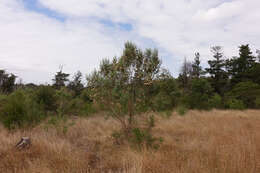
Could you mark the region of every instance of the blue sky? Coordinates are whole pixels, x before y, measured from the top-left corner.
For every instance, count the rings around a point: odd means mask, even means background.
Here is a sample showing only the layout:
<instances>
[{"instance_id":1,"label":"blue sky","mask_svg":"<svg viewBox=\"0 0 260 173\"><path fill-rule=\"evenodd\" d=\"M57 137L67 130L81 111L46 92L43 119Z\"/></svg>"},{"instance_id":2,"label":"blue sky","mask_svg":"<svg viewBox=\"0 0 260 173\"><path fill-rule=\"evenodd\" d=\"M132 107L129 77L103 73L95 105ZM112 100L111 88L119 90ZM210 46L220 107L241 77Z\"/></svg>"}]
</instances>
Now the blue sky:
<instances>
[{"instance_id":1,"label":"blue sky","mask_svg":"<svg viewBox=\"0 0 260 173\"><path fill-rule=\"evenodd\" d=\"M125 42L129 40L135 43L142 48L158 48L164 66L170 70L174 76L178 75L181 64L185 57L192 61L195 52L200 52L203 65L211 58L210 47L216 45L223 46L226 58L237 54L238 46L242 44L250 44L253 51L260 48L260 17L259 10L260 0L191 0L187 1L181 0L158 0L154 1L146 0L70 0L63 1L54 0L0 0L0 36L2 41L0 45L0 67L16 74L22 78L24 82L49 83L60 64L64 64L64 71L72 74L79 70L86 74L98 67L99 61L103 58L111 58L115 56L120 56Z\"/></svg>"},{"instance_id":2,"label":"blue sky","mask_svg":"<svg viewBox=\"0 0 260 173\"><path fill-rule=\"evenodd\" d=\"M42 5L36 0L22 0L22 2L26 10L41 14L46 15L48 17L53 18L62 22L63 22L67 19L66 18L65 16L58 13L53 10L49 9L50 8L45 7Z\"/></svg>"}]
</instances>

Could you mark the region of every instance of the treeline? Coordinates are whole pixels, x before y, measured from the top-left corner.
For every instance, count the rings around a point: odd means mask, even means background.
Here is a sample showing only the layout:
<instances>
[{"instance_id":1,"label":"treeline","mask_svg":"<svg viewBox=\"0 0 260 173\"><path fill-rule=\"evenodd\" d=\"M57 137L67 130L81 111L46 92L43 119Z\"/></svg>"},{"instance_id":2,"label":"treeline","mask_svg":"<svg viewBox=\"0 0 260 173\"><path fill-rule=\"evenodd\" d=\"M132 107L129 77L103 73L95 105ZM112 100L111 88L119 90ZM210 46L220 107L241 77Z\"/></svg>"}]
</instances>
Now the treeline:
<instances>
[{"instance_id":1,"label":"treeline","mask_svg":"<svg viewBox=\"0 0 260 173\"><path fill-rule=\"evenodd\" d=\"M222 47L216 46L211 48L212 56L208 62L208 69L201 66L200 53L195 53L194 61L190 62L185 59L181 68L181 72L177 78L173 77L168 70L161 67L162 63L157 50L148 49L144 50L138 48L133 44L127 41L122 56L113 58L112 60L106 59L102 60L99 68L95 70L90 74L86 76L87 82L84 86L82 81L83 75L79 70L74 76L72 80L69 80L69 74L63 72L62 68L55 74L52 85L42 85L15 83L16 76L3 70L0 71L0 119L6 127L10 128L29 126L36 124L47 117L71 115L76 116L89 115L98 111L103 111L119 121L125 131L133 128L136 121L136 115L146 112L160 112L171 111L175 109L183 112L188 109L203 109L208 110L213 108L222 109L256 109L260 108L260 55L258 50L258 56L254 56L248 44L239 46L239 56L225 58ZM153 118L149 116L148 120L147 132L153 125ZM142 133L137 130L136 133Z\"/></svg>"}]
</instances>

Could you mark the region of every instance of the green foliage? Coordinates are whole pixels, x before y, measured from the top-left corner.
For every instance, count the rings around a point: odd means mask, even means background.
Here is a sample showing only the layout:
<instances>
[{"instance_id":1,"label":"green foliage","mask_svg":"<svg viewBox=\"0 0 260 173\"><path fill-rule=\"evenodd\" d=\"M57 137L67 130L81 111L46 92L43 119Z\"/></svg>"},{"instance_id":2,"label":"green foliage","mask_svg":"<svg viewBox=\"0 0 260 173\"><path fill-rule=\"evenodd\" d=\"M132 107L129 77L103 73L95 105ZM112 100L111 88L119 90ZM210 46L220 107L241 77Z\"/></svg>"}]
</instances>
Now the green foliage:
<instances>
[{"instance_id":1,"label":"green foliage","mask_svg":"<svg viewBox=\"0 0 260 173\"><path fill-rule=\"evenodd\" d=\"M220 95L218 94L214 94L209 100L210 107L213 108L219 108L217 109L223 108L222 99Z\"/></svg>"},{"instance_id":2,"label":"green foliage","mask_svg":"<svg viewBox=\"0 0 260 173\"><path fill-rule=\"evenodd\" d=\"M127 42L122 56L118 58L114 58L112 61L105 59L101 62L100 67L98 71L94 71L91 75L87 77L88 85L87 87L89 90L91 98L94 98L96 102L104 108L109 114L111 116L120 122L124 128L131 127L134 120L134 116L141 113L149 110L152 101L151 99L154 95L151 93L153 89L153 84L157 76L160 72L160 68L161 62L158 56L158 51L156 50L147 49L143 51L137 48L134 44Z\"/></svg>"},{"instance_id":3,"label":"green foliage","mask_svg":"<svg viewBox=\"0 0 260 173\"><path fill-rule=\"evenodd\" d=\"M256 108L258 108L259 110L260 106L260 97L258 97L257 99L256 97L255 104Z\"/></svg>"},{"instance_id":4,"label":"green foliage","mask_svg":"<svg viewBox=\"0 0 260 173\"><path fill-rule=\"evenodd\" d=\"M4 105L3 103L0 114L0 119L3 123L6 128L12 129L17 127L21 127L32 126L41 121L44 117L44 116L41 105L38 104L31 99L27 97L27 95L22 91L17 91L8 96L5 103Z\"/></svg>"},{"instance_id":5,"label":"green foliage","mask_svg":"<svg viewBox=\"0 0 260 173\"><path fill-rule=\"evenodd\" d=\"M6 73L6 71L4 70L0 70L0 92L3 93L11 93L14 89L15 85L15 81L17 77L18 76L14 76L16 75Z\"/></svg>"},{"instance_id":6,"label":"green foliage","mask_svg":"<svg viewBox=\"0 0 260 173\"><path fill-rule=\"evenodd\" d=\"M254 78L256 74L253 72L258 69L253 69L252 71L252 68L254 68L256 64L256 57L254 57L250 49L248 44L246 45L241 45L239 48L239 57L234 57L231 59L227 61L228 70L230 74L232 77L231 81L232 85L234 85L240 82L245 82L250 80L252 81L256 80Z\"/></svg>"},{"instance_id":7,"label":"green foliage","mask_svg":"<svg viewBox=\"0 0 260 173\"><path fill-rule=\"evenodd\" d=\"M195 78L200 78L204 73L204 72L201 65L200 66L201 62L200 59L200 55L198 52L196 53L195 54L194 62L192 64L192 77Z\"/></svg>"},{"instance_id":8,"label":"green foliage","mask_svg":"<svg viewBox=\"0 0 260 173\"><path fill-rule=\"evenodd\" d=\"M246 107L251 108L256 108L255 101L257 100L255 99L260 97L260 85L257 84L249 81L247 82L241 82L235 85L233 88L227 95L228 98L234 98L242 101Z\"/></svg>"},{"instance_id":9,"label":"green foliage","mask_svg":"<svg viewBox=\"0 0 260 173\"><path fill-rule=\"evenodd\" d=\"M193 80L192 81L191 88L190 92L188 96L188 104L191 109L195 109L193 108L200 109L208 109L209 107L209 100L212 94L212 88L209 82L205 79L195 79Z\"/></svg>"},{"instance_id":10,"label":"green foliage","mask_svg":"<svg viewBox=\"0 0 260 173\"><path fill-rule=\"evenodd\" d=\"M74 76L72 81L69 82L68 87L70 89L75 92L73 93L75 94L74 96L76 97L80 95L84 88L84 85L82 83L82 74L79 70Z\"/></svg>"},{"instance_id":11,"label":"green foliage","mask_svg":"<svg viewBox=\"0 0 260 173\"><path fill-rule=\"evenodd\" d=\"M65 83L69 81L68 76L69 78L69 74L63 72L62 69L62 65L60 68L60 71L57 72L54 79L53 78L54 83L53 86L57 89L59 89L65 86Z\"/></svg>"},{"instance_id":12,"label":"green foliage","mask_svg":"<svg viewBox=\"0 0 260 173\"><path fill-rule=\"evenodd\" d=\"M211 84L215 91L216 92L221 95L222 95L224 91L223 90L226 84L228 76L224 68L226 64L225 63L222 50L222 47L218 46L216 46L211 48L211 52L213 53L214 60L209 60L208 63L210 67L208 68L206 68L206 70L210 75L212 80L210 80Z\"/></svg>"},{"instance_id":13,"label":"green foliage","mask_svg":"<svg viewBox=\"0 0 260 173\"><path fill-rule=\"evenodd\" d=\"M57 99L56 95L55 94L55 88L54 90L51 86L47 86L41 85L36 90L34 94L35 101L39 104L42 104L44 106L44 110L47 111L55 111L57 107L56 103Z\"/></svg>"},{"instance_id":14,"label":"green foliage","mask_svg":"<svg viewBox=\"0 0 260 173\"><path fill-rule=\"evenodd\" d=\"M132 131L133 136L134 137L130 138L132 143L139 149L141 149L141 147L151 148L156 149L158 149L160 145L163 141L163 139L161 138L157 138L152 136L150 132L146 130L142 130L139 128L134 128Z\"/></svg>"},{"instance_id":15,"label":"green foliage","mask_svg":"<svg viewBox=\"0 0 260 173\"><path fill-rule=\"evenodd\" d=\"M180 116L184 116L188 110L186 106L182 105L179 105L176 110L177 112Z\"/></svg>"},{"instance_id":16,"label":"green foliage","mask_svg":"<svg viewBox=\"0 0 260 173\"><path fill-rule=\"evenodd\" d=\"M73 98L73 93L66 88L64 87L60 88L62 89L56 90L57 104L57 110L58 116L62 116L70 113L71 109L71 101Z\"/></svg>"},{"instance_id":17,"label":"green foliage","mask_svg":"<svg viewBox=\"0 0 260 173\"><path fill-rule=\"evenodd\" d=\"M84 89L81 93L80 98L85 102L91 103L92 101L92 100L90 96L90 91L88 89Z\"/></svg>"},{"instance_id":18,"label":"green foliage","mask_svg":"<svg viewBox=\"0 0 260 173\"><path fill-rule=\"evenodd\" d=\"M162 78L158 80L158 81L154 83L154 88L153 93L154 91L154 96L152 99L152 108L156 111L166 111L170 110L177 105L181 94L178 88L175 80L171 77L167 78Z\"/></svg>"},{"instance_id":19,"label":"green foliage","mask_svg":"<svg viewBox=\"0 0 260 173\"><path fill-rule=\"evenodd\" d=\"M230 99L229 101L228 99L227 106L226 104L227 108L231 109L235 109L242 110L246 108L242 100L234 99Z\"/></svg>"}]
</instances>

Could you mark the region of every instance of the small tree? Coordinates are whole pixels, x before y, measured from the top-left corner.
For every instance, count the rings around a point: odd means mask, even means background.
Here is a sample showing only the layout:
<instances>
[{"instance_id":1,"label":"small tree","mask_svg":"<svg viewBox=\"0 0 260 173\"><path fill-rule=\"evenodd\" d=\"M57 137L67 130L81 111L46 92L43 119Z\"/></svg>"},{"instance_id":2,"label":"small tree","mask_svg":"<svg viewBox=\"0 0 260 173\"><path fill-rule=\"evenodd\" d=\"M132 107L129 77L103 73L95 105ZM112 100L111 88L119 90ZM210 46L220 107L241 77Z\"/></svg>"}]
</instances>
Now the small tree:
<instances>
[{"instance_id":1,"label":"small tree","mask_svg":"<svg viewBox=\"0 0 260 173\"><path fill-rule=\"evenodd\" d=\"M256 108L257 106L255 103L257 98L260 98L260 85L257 84L250 81L246 82L241 82L235 85L232 90L228 93L227 92L227 97L231 99L234 99L241 100L246 107L249 108Z\"/></svg>"},{"instance_id":2,"label":"small tree","mask_svg":"<svg viewBox=\"0 0 260 173\"><path fill-rule=\"evenodd\" d=\"M200 78L203 73L203 70L200 64L201 64L200 59L200 55L198 52L196 53L195 54L194 62L192 64L192 76L195 78Z\"/></svg>"},{"instance_id":3,"label":"small tree","mask_svg":"<svg viewBox=\"0 0 260 173\"><path fill-rule=\"evenodd\" d=\"M226 84L228 76L224 69L225 67L225 63L223 55L222 47L218 46L216 46L211 48L211 52L213 53L214 60L207 61L210 67L205 70L210 74L211 78L211 81L212 85L217 93L221 95L223 95L223 89Z\"/></svg>"},{"instance_id":4,"label":"small tree","mask_svg":"<svg viewBox=\"0 0 260 173\"><path fill-rule=\"evenodd\" d=\"M195 109L193 108L200 109L208 109L210 105L209 102L210 99L213 93L213 90L209 82L205 79L193 79L192 81L191 88L190 92L188 96L188 103L190 107L190 108Z\"/></svg>"},{"instance_id":5,"label":"small tree","mask_svg":"<svg viewBox=\"0 0 260 173\"><path fill-rule=\"evenodd\" d=\"M0 70L0 91L4 93L9 93L13 91L15 86L15 81L17 77L18 76L13 75L15 74L9 74L5 72L7 71L3 70Z\"/></svg>"},{"instance_id":6,"label":"small tree","mask_svg":"<svg viewBox=\"0 0 260 173\"><path fill-rule=\"evenodd\" d=\"M69 74L62 72L62 68L63 68L61 65L60 69L61 70L57 72L54 79L53 78L54 83L53 85L56 89L60 89L60 88L65 86L65 82L69 81L68 76L69 78Z\"/></svg>"},{"instance_id":7,"label":"small tree","mask_svg":"<svg viewBox=\"0 0 260 173\"><path fill-rule=\"evenodd\" d=\"M158 51L156 50L147 49L143 51L137 48L134 44L127 42L122 56L118 58L114 57L112 61L105 59L101 62L99 70L95 70L91 75L87 77L87 86L90 90L93 100L98 103L106 110L109 112L109 116L111 116L120 122L124 130L124 134L128 136L132 131L137 123L135 116L145 111L149 110L149 105L151 105L151 99L152 95L150 93L153 84L156 78L160 71L161 62L158 56Z\"/></svg>"},{"instance_id":8,"label":"small tree","mask_svg":"<svg viewBox=\"0 0 260 173\"><path fill-rule=\"evenodd\" d=\"M243 82L247 81L252 80L255 78L250 78L250 75L248 74L251 70L251 69L255 67L256 63L256 57L253 56L248 44L246 45L241 45L239 48L239 57L234 57L230 60L227 63L228 66L228 70L232 78L231 81L233 85L234 85L240 82Z\"/></svg>"},{"instance_id":9,"label":"small tree","mask_svg":"<svg viewBox=\"0 0 260 173\"><path fill-rule=\"evenodd\" d=\"M68 87L70 89L73 91L74 91L76 97L80 95L84 88L84 85L82 83L82 74L79 70L74 76L72 81L69 82Z\"/></svg>"}]
</instances>

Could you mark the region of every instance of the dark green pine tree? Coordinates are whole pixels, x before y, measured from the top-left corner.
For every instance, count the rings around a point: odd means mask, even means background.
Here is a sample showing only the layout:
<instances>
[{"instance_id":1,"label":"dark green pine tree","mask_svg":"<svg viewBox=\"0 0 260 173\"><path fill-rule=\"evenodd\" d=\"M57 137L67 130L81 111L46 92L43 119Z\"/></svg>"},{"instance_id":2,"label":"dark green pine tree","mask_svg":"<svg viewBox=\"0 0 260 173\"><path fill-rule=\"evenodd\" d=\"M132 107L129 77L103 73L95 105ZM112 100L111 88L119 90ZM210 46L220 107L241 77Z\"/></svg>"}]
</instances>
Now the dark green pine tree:
<instances>
[{"instance_id":1,"label":"dark green pine tree","mask_svg":"<svg viewBox=\"0 0 260 173\"><path fill-rule=\"evenodd\" d=\"M200 58L200 54L198 52L196 53L195 54L194 62L192 64L192 76L195 78L200 78L201 76L202 74L203 76L203 70L200 64L201 64Z\"/></svg>"},{"instance_id":2,"label":"dark green pine tree","mask_svg":"<svg viewBox=\"0 0 260 173\"><path fill-rule=\"evenodd\" d=\"M7 71L3 70L0 70L0 92L5 93L9 93L13 91L15 87L15 83L17 76L13 75L15 74L9 74L5 72Z\"/></svg>"},{"instance_id":3,"label":"dark green pine tree","mask_svg":"<svg viewBox=\"0 0 260 173\"><path fill-rule=\"evenodd\" d=\"M68 86L69 90L70 88L73 92L74 90L75 96L79 96L84 88L84 85L82 83L82 74L79 70L74 76L72 81L69 82Z\"/></svg>"},{"instance_id":4,"label":"dark green pine tree","mask_svg":"<svg viewBox=\"0 0 260 173\"><path fill-rule=\"evenodd\" d=\"M224 89L227 82L227 78L228 78L226 71L224 70L225 66L225 61L223 55L222 47L220 46L215 46L211 48L211 52L213 53L214 60L207 61L210 67L205 70L210 74L211 78L211 80L210 80L213 87L218 94L223 95Z\"/></svg>"},{"instance_id":5,"label":"dark green pine tree","mask_svg":"<svg viewBox=\"0 0 260 173\"><path fill-rule=\"evenodd\" d=\"M63 67L60 67L60 71L57 72L54 79L53 78L54 83L53 85L56 89L60 89L61 87L65 86L65 83L69 81L68 76L69 78L69 74L65 73L63 73L62 68Z\"/></svg>"},{"instance_id":6,"label":"dark green pine tree","mask_svg":"<svg viewBox=\"0 0 260 173\"><path fill-rule=\"evenodd\" d=\"M228 70L231 75L231 83L234 85L240 82L253 80L252 78L251 80L249 73L251 73L251 69L256 65L256 57L254 57L250 49L248 44L246 45L241 45L239 48L239 57L234 57L230 60L229 60L227 65L229 66L228 69Z\"/></svg>"}]
</instances>

